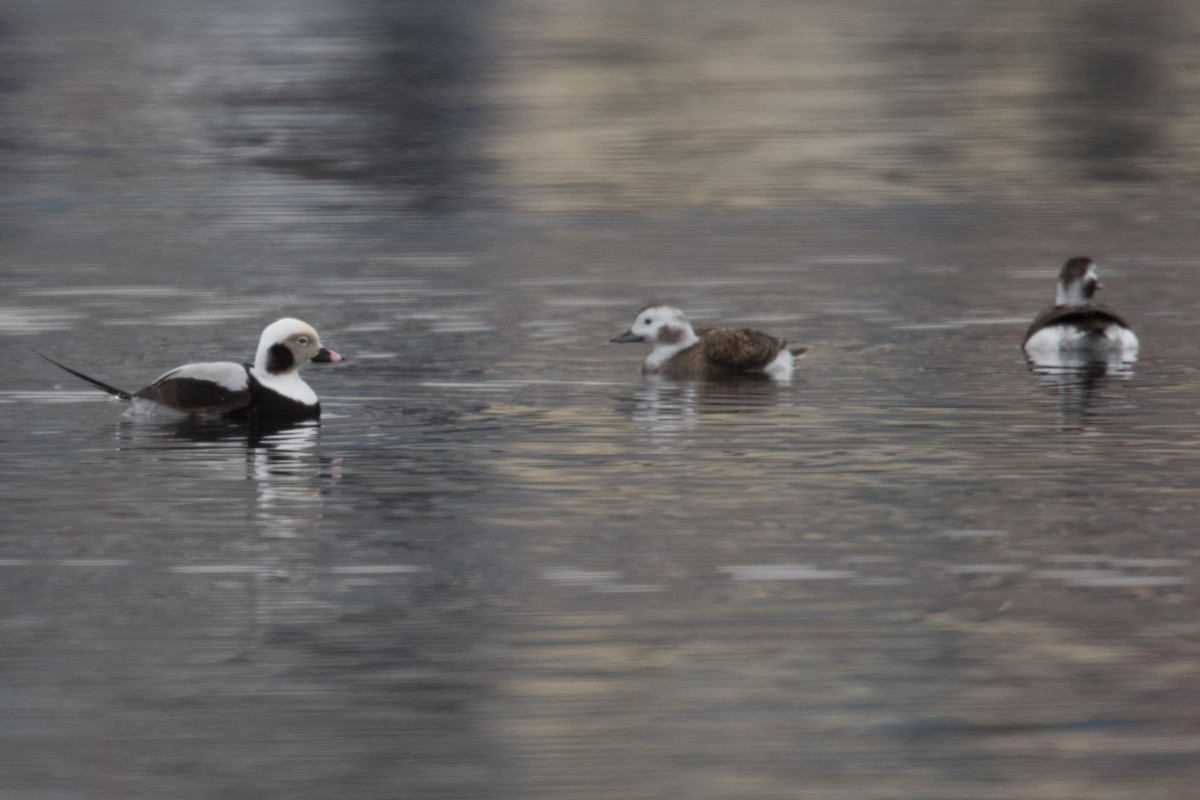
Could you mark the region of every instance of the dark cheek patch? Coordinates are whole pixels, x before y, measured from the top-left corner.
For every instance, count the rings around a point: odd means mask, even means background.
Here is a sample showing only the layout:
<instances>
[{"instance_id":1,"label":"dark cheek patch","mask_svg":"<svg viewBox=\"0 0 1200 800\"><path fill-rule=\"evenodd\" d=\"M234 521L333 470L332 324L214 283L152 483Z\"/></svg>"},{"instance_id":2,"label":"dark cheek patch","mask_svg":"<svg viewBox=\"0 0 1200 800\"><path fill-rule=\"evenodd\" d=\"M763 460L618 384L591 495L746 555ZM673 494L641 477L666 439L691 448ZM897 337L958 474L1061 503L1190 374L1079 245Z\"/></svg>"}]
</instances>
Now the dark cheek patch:
<instances>
[{"instance_id":1,"label":"dark cheek patch","mask_svg":"<svg viewBox=\"0 0 1200 800\"><path fill-rule=\"evenodd\" d=\"M271 346L268 352L267 367L267 371L274 374L286 371L295 366L295 359L290 349L285 345L277 343Z\"/></svg>"},{"instance_id":2,"label":"dark cheek patch","mask_svg":"<svg viewBox=\"0 0 1200 800\"><path fill-rule=\"evenodd\" d=\"M674 344L680 342L683 336L683 330L678 328L667 325L662 325L657 332L657 337L658 341L668 344Z\"/></svg>"}]
</instances>

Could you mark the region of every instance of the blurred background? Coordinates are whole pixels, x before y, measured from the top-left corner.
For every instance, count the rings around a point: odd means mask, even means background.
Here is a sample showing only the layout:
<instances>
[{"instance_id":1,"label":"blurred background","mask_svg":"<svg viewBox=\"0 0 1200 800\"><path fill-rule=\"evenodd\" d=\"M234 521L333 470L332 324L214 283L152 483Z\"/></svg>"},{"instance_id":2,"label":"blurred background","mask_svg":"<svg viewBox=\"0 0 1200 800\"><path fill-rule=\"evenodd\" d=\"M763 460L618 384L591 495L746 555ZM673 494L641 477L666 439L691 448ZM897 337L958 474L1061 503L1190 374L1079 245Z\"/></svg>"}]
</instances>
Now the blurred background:
<instances>
[{"instance_id":1,"label":"blurred background","mask_svg":"<svg viewBox=\"0 0 1200 800\"><path fill-rule=\"evenodd\" d=\"M11 204L24 211L33 202L90 203L240 216L244 224L268 224L268 217L321 209L395 214L696 208L822 208L896 203L1077 205L1117 194L1142 198L1192 190L1197 153L1195 15L1188 4L1157 0L1134 7L1110 0L1080 2L822 3L752 2L736 9L714 2L663 2L644 7L609 0L585 3L493 2L270 2L226 3L14 2L4 9L4 166Z\"/></svg>"},{"instance_id":2,"label":"blurred background","mask_svg":"<svg viewBox=\"0 0 1200 800\"><path fill-rule=\"evenodd\" d=\"M396 798L1193 798L1200 775L1197 343L1187 321L1196 311L1200 154L1200 6L1174 0L954 1L309 0L5 0L0 18L0 530L0 796L22 800L189 797ZM184 361L249 358L263 326L285 313L311 321L347 364L305 371L325 409L321 425L261 433L219 424L149 424L35 357L31 347L129 390ZM699 321L755 326L812 348L793 384L677 384L640 377L641 347L607 345L647 300L673 301ZM1124 370L1031 370L1018 349L1026 324L1051 300L1058 266L1083 253L1100 262L1104 295L1142 335L1142 361Z\"/></svg>"}]
</instances>

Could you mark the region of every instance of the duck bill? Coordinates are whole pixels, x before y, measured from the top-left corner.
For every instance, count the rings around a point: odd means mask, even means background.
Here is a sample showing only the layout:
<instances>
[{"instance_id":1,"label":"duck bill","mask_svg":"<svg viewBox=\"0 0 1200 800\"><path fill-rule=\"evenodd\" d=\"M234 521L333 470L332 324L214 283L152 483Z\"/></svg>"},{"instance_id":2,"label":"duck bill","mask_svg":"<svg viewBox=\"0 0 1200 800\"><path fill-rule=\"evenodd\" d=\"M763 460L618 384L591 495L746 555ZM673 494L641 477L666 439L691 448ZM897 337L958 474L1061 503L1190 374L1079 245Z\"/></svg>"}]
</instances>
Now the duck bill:
<instances>
[{"instance_id":1,"label":"duck bill","mask_svg":"<svg viewBox=\"0 0 1200 800\"><path fill-rule=\"evenodd\" d=\"M610 339L610 343L634 343L644 341L644 338L635 334L631 331L626 331L626 332Z\"/></svg>"},{"instance_id":2,"label":"duck bill","mask_svg":"<svg viewBox=\"0 0 1200 800\"><path fill-rule=\"evenodd\" d=\"M343 361L344 357L334 351L321 347L316 355L312 358L312 362L319 363L334 363Z\"/></svg>"}]
</instances>

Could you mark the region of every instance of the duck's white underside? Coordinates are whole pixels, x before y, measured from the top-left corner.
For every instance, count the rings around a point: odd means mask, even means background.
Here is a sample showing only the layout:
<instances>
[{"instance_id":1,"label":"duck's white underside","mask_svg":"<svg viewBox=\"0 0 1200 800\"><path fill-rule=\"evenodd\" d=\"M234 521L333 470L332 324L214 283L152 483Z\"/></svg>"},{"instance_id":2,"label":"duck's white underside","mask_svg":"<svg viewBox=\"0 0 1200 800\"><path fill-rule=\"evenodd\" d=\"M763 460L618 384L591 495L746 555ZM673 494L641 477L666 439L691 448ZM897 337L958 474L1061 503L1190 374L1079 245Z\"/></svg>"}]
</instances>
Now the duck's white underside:
<instances>
[{"instance_id":1,"label":"duck's white underside","mask_svg":"<svg viewBox=\"0 0 1200 800\"><path fill-rule=\"evenodd\" d=\"M148 399L134 397L131 403L130 409L126 412L128 416L139 418L179 419L189 416L187 412L164 405Z\"/></svg>"},{"instance_id":2,"label":"duck's white underside","mask_svg":"<svg viewBox=\"0 0 1200 800\"><path fill-rule=\"evenodd\" d=\"M1024 350L1032 356L1041 355L1050 356L1061 353L1103 353L1120 354L1123 360L1136 360L1140 343L1133 331L1117 325L1109 326L1102 337L1085 333L1070 325L1052 325L1036 332L1024 345Z\"/></svg>"}]
</instances>

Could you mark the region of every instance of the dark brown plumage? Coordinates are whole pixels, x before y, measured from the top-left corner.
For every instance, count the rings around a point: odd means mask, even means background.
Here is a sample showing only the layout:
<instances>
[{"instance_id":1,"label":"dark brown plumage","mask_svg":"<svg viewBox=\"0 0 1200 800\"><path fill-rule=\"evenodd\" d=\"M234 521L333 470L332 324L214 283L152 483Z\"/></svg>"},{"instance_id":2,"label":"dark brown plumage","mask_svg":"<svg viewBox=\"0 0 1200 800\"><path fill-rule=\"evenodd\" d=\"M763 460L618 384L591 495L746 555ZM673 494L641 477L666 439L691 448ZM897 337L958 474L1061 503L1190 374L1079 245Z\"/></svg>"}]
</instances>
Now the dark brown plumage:
<instances>
[{"instance_id":1,"label":"dark brown plumage","mask_svg":"<svg viewBox=\"0 0 1200 800\"><path fill-rule=\"evenodd\" d=\"M1103 337L1106 329L1113 324L1129 328L1128 322L1113 310L1101 304L1087 304L1085 305L1057 305L1045 310L1035 318L1026 331L1023 343L1027 343L1033 335L1044 328L1054 325L1069 325L1083 333Z\"/></svg>"},{"instance_id":2,"label":"dark brown plumage","mask_svg":"<svg viewBox=\"0 0 1200 800\"><path fill-rule=\"evenodd\" d=\"M176 377L171 373L135 393L133 397L153 401L174 409L183 410L191 414L225 414L250 406L253 396L249 388L231 389L208 380L184 377Z\"/></svg>"},{"instance_id":3,"label":"dark brown plumage","mask_svg":"<svg viewBox=\"0 0 1200 800\"><path fill-rule=\"evenodd\" d=\"M695 332L700 341L668 359L656 372L672 378L717 378L751 374L762 374L763 369L787 348L796 356L807 348L789 348L786 341L762 332L744 328L697 328Z\"/></svg>"}]
</instances>

